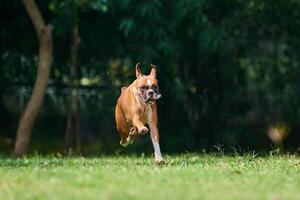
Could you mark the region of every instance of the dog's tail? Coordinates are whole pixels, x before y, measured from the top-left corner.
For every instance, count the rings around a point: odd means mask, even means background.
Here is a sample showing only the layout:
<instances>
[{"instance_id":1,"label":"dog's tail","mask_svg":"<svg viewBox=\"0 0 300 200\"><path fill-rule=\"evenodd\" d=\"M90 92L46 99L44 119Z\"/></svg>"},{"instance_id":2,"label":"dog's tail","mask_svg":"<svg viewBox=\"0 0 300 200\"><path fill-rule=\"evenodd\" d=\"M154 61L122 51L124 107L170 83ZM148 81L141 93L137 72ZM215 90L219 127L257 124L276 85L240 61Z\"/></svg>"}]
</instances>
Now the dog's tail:
<instances>
[{"instance_id":1,"label":"dog's tail","mask_svg":"<svg viewBox=\"0 0 300 200\"><path fill-rule=\"evenodd\" d=\"M122 92L128 87L122 87L121 89L121 93Z\"/></svg>"}]
</instances>

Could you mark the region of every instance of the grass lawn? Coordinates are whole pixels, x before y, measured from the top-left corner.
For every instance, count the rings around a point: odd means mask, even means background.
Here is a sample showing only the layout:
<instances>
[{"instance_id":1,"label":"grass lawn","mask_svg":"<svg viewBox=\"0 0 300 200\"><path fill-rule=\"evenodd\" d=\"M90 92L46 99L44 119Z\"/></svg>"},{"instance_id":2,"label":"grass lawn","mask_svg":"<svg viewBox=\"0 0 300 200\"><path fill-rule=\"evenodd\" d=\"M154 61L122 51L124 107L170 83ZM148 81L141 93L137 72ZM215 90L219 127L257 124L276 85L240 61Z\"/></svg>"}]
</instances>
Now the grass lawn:
<instances>
[{"instance_id":1,"label":"grass lawn","mask_svg":"<svg viewBox=\"0 0 300 200\"><path fill-rule=\"evenodd\" d=\"M68 199L72 200L81 199L116 199L120 200L127 199L173 199L268 199L273 200L300 199L300 162L298 157L289 155L283 156L278 156L257 157L249 155L241 156L221 156L202 154L186 154L166 157L167 165L160 167L155 165L151 157L135 156L102 156L89 158L77 157L41 157L37 156L20 159L13 159L5 157L0 157L0 199L6 200L15 199Z\"/></svg>"}]
</instances>

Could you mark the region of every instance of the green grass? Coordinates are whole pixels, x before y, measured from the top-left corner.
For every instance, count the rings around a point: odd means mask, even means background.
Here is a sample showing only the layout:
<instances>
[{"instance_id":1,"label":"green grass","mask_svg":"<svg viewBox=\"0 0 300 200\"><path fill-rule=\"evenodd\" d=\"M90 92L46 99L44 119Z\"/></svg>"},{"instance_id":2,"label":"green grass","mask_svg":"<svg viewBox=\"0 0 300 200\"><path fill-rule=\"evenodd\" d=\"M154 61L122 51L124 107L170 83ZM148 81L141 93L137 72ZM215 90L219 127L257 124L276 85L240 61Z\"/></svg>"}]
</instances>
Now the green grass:
<instances>
[{"instance_id":1,"label":"green grass","mask_svg":"<svg viewBox=\"0 0 300 200\"><path fill-rule=\"evenodd\" d=\"M223 156L200 154L186 154L175 156L166 156L167 164L161 167L154 165L152 158L140 156L104 156L89 158L78 157L80 158L65 157L61 158L36 156L22 159L15 159L0 157L0 199L68 199L72 200L81 199L141 199L145 200L150 199L254 199L294 199L300 199L300 166L299 158L293 155L258 157L248 155L242 156Z\"/></svg>"}]
</instances>

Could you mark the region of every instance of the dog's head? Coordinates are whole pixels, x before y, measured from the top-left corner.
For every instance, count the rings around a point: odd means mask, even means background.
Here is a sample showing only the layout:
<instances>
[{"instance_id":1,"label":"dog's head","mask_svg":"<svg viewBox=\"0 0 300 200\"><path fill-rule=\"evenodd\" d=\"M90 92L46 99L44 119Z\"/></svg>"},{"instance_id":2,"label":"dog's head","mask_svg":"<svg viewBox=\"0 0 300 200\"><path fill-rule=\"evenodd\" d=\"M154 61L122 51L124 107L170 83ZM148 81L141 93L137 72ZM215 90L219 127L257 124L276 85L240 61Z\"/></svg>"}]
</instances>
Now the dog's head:
<instances>
[{"instance_id":1,"label":"dog's head","mask_svg":"<svg viewBox=\"0 0 300 200\"><path fill-rule=\"evenodd\" d=\"M140 67L140 63L137 63L136 68L136 79L137 77L136 83L136 87L139 95L141 96L145 103L152 104L155 100L160 98L161 96L159 89L158 82L156 78L156 66L152 64L149 66L151 66L151 70L149 75L143 75L141 72Z\"/></svg>"}]
</instances>

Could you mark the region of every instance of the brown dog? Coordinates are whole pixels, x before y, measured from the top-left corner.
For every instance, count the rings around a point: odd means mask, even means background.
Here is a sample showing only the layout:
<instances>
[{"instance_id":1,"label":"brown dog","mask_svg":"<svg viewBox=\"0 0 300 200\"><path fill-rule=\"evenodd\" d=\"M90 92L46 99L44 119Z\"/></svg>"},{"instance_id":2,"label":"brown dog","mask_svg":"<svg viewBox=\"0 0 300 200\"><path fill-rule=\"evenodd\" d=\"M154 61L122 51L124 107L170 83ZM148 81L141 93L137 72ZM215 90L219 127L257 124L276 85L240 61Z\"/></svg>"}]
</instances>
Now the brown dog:
<instances>
[{"instance_id":1,"label":"brown dog","mask_svg":"<svg viewBox=\"0 0 300 200\"><path fill-rule=\"evenodd\" d=\"M156 67L153 65L151 65L151 71L149 75L143 75L140 70L140 66L139 62L136 66L136 79L130 86L121 88L121 94L118 99L117 104L115 110L115 116L117 129L121 137L120 144L125 147L128 145L133 143L134 139L137 135L141 135L146 133L149 131L145 124L147 123L150 129L151 140L154 148L155 160L157 164L163 164L164 162L160 151L159 140L159 135L157 127L157 109L156 100L162 96L159 92L158 82L156 78Z\"/></svg>"}]
</instances>

